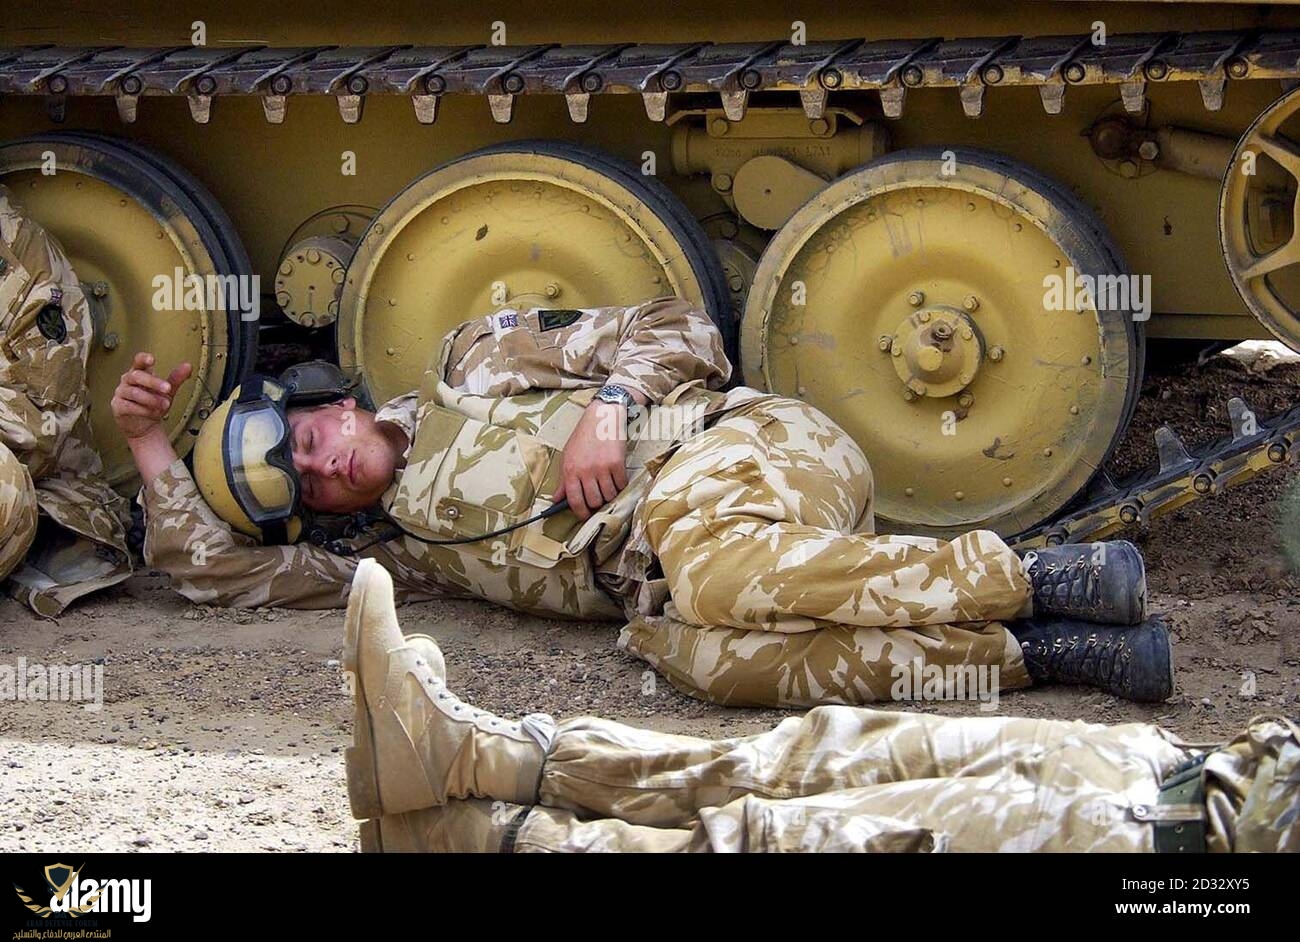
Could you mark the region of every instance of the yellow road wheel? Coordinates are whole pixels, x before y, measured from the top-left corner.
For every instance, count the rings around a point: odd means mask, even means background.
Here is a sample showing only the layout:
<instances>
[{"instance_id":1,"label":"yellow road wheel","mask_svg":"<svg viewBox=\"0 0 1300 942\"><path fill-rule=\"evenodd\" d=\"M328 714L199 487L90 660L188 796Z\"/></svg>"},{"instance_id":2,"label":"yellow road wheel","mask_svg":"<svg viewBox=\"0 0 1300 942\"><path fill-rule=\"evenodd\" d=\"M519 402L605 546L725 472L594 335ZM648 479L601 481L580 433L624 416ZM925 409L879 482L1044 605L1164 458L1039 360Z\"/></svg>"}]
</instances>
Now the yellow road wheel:
<instances>
[{"instance_id":1,"label":"yellow road wheel","mask_svg":"<svg viewBox=\"0 0 1300 942\"><path fill-rule=\"evenodd\" d=\"M394 198L372 221L348 270L337 325L339 360L344 369L360 369L369 396L375 404L418 387L422 374L443 336L462 321L514 303L567 309L630 303L663 295L679 295L702 305L734 345L735 325L725 281L705 233L673 195L657 181L594 149L556 142L520 142L477 151L420 177Z\"/></svg>"},{"instance_id":2,"label":"yellow road wheel","mask_svg":"<svg viewBox=\"0 0 1300 942\"><path fill-rule=\"evenodd\" d=\"M829 414L861 444L875 472L878 526L882 531L949 534L984 527L1011 535L1051 518L1086 486L1123 432L1140 387L1141 334L1110 280L1124 275L1117 253L1092 213L1061 186L1009 158L972 150L899 151L836 180L803 206L776 235L760 260L741 326L741 358L747 384L806 400Z\"/></svg>"},{"instance_id":3,"label":"yellow road wheel","mask_svg":"<svg viewBox=\"0 0 1300 942\"><path fill-rule=\"evenodd\" d=\"M1284 95L1262 113L1240 139L1224 179L1220 196L1220 238L1225 261L1241 297L1255 317L1282 341L1300 352L1300 259L1300 101L1300 89Z\"/></svg>"},{"instance_id":4,"label":"yellow road wheel","mask_svg":"<svg viewBox=\"0 0 1300 942\"><path fill-rule=\"evenodd\" d=\"M220 296L225 306L210 305L209 278L247 278L251 267L229 219L195 179L174 163L133 143L82 132L60 132L26 138L0 146L0 181L9 187L18 206L56 237L70 258L92 309L94 334L86 371L94 442L103 459L107 481L126 494L136 487L134 464L108 410L113 391L136 351L154 352L161 371L188 359L194 366L194 378L182 389L164 426L180 454L189 452L198 424L218 400L234 388L255 355L257 319L240 310L228 291ZM203 291L194 290L194 275L203 280Z\"/></svg>"}]
</instances>

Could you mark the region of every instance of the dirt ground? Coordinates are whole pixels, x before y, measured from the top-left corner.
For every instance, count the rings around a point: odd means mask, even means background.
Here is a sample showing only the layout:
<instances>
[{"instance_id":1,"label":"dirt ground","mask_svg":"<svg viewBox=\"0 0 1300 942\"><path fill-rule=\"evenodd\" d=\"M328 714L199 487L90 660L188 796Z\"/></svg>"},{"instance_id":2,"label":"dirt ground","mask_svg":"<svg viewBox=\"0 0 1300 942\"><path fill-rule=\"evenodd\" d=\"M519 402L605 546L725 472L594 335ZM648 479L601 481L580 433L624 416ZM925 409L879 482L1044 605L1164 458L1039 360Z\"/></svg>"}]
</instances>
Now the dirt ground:
<instances>
[{"instance_id":1,"label":"dirt ground","mask_svg":"<svg viewBox=\"0 0 1300 942\"><path fill-rule=\"evenodd\" d=\"M72 703L0 703L0 851L125 850L355 850L357 833L348 812L341 759L352 727L339 666L342 612L232 611L193 605L170 591L164 576L145 571L122 585L76 605L55 622L38 619L13 600L0 600L0 665L19 659L48 664L101 663L104 671L104 703L98 712ZM1283 548L1281 521L1300 504L1300 478L1289 468L1187 508L1129 535L1146 551L1154 609L1168 613L1176 635L1177 692L1166 704L1136 705L1085 689L1047 688L1003 694L1000 713L1106 721L1157 721L1193 741L1218 741L1258 712L1300 713L1300 581ZM411 605L400 611L405 630L431 633L444 643L451 687L475 704L507 715L541 709L562 717L589 712L669 731L712 736L737 736L765 729L788 713L720 708L688 699L614 646L618 626L581 625L529 617L474 602ZM1118 454L1121 467L1153 458L1149 432L1169 420L1192 442L1226 433L1226 397L1244 394L1262 416L1300 402L1300 366L1251 367L1220 357L1203 366L1148 377L1132 432ZM901 705L926 712L974 713L973 702Z\"/></svg>"}]
</instances>

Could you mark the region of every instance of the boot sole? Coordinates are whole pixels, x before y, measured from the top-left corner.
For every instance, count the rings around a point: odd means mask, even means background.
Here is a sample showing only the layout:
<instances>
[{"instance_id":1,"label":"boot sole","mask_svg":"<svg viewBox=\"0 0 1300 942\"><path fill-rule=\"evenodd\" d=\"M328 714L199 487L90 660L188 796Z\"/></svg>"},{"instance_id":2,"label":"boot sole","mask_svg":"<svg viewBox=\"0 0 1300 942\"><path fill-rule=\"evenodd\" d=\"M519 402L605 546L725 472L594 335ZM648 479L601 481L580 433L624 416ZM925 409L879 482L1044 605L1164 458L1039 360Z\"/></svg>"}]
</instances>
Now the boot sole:
<instances>
[{"instance_id":1,"label":"boot sole","mask_svg":"<svg viewBox=\"0 0 1300 942\"><path fill-rule=\"evenodd\" d=\"M365 853L383 853L382 832L379 819L363 820L359 826L360 852Z\"/></svg>"},{"instance_id":2,"label":"boot sole","mask_svg":"<svg viewBox=\"0 0 1300 942\"><path fill-rule=\"evenodd\" d=\"M352 673L354 690L354 745L345 749L345 764L349 798L353 817L360 820L380 818L383 813L378 784L377 758L373 745L373 732L359 665L359 640L361 624L361 613L365 603L366 585L355 586L345 621L344 669Z\"/></svg>"}]
</instances>

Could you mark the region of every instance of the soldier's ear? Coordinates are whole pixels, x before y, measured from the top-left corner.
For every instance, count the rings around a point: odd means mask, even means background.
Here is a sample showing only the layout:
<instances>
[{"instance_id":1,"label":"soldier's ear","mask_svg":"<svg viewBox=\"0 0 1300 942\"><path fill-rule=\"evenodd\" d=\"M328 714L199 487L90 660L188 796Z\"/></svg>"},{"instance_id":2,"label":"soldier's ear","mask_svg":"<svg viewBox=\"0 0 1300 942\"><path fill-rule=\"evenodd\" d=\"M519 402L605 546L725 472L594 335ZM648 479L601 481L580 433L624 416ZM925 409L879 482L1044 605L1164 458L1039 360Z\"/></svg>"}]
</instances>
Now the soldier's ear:
<instances>
[{"instance_id":1,"label":"soldier's ear","mask_svg":"<svg viewBox=\"0 0 1300 942\"><path fill-rule=\"evenodd\" d=\"M345 411L351 411L357 409L357 400L353 397L347 397L334 404Z\"/></svg>"}]
</instances>

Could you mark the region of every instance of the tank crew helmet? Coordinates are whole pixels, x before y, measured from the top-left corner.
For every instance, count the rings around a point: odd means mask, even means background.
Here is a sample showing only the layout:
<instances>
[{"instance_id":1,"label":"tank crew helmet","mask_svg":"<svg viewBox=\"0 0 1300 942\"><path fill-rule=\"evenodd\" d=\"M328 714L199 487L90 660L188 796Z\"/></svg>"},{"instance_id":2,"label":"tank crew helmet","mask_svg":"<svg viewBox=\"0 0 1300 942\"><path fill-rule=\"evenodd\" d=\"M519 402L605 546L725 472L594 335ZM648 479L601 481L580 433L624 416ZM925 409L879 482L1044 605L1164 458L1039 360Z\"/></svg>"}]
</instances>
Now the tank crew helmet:
<instances>
[{"instance_id":1,"label":"tank crew helmet","mask_svg":"<svg viewBox=\"0 0 1300 942\"><path fill-rule=\"evenodd\" d=\"M337 366L323 361L312 361L287 369L277 380L257 373L248 377L205 421L196 440L192 462L198 490L210 508L235 530L269 544L293 543L305 530L299 476L293 464L288 408L328 404L348 397L354 385Z\"/></svg>"}]
</instances>

